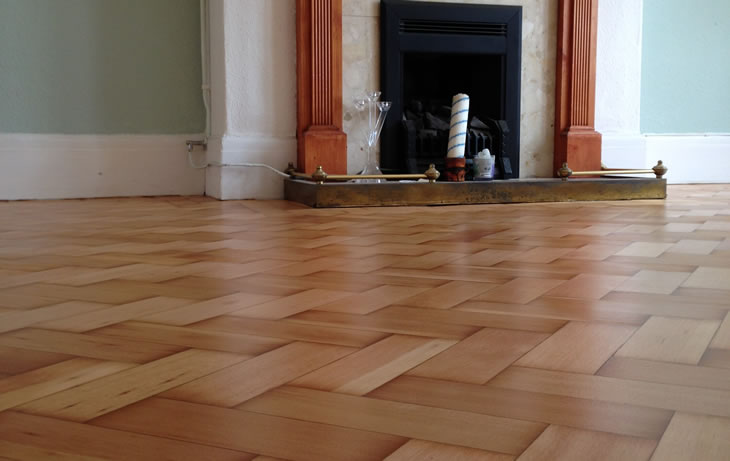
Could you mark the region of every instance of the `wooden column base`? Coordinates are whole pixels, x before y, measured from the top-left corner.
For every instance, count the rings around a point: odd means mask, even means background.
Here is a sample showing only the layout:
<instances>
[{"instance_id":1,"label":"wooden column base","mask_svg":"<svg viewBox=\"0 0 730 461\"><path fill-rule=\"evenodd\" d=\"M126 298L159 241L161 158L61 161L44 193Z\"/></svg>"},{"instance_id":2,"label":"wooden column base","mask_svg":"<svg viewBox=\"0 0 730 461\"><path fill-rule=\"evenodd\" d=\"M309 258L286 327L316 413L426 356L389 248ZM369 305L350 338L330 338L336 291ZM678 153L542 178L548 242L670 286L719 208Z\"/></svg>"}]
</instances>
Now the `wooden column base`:
<instances>
[{"instance_id":1,"label":"wooden column base","mask_svg":"<svg viewBox=\"0 0 730 461\"><path fill-rule=\"evenodd\" d=\"M567 162L570 168L576 171L597 171L601 169L601 155L602 137L600 133L592 129L586 129L584 130L571 130L558 134L555 141L556 149L554 157L554 164L553 173L561 168L562 164Z\"/></svg>"},{"instance_id":2,"label":"wooden column base","mask_svg":"<svg viewBox=\"0 0 730 461\"><path fill-rule=\"evenodd\" d=\"M309 174L313 173L318 166L322 166L325 171L330 174L347 174L347 137L345 133L338 129L322 129L317 127L313 127L303 132L301 137L298 160L298 170L305 173Z\"/></svg>"}]
</instances>

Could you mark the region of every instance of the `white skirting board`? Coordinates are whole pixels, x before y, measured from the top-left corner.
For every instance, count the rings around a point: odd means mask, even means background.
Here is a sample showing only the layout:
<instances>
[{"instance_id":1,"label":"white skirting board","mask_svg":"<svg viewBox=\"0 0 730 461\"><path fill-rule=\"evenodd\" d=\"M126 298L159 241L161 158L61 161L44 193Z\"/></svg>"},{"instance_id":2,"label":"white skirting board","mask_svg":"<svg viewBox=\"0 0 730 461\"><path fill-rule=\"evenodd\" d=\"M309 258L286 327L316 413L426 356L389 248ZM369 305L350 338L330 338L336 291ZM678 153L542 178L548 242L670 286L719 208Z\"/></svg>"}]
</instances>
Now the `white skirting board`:
<instances>
[{"instance_id":1,"label":"white skirting board","mask_svg":"<svg viewBox=\"0 0 730 461\"><path fill-rule=\"evenodd\" d=\"M651 168L661 159L669 169L666 179L671 184L706 183L730 183L730 135L650 135L620 136L603 134L602 162L610 168Z\"/></svg>"},{"instance_id":2,"label":"white skirting board","mask_svg":"<svg viewBox=\"0 0 730 461\"><path fill-rule=\"evenodd\" d=\"M285 170L290 162L296 163L297 142L295 137L233 136L225 136L221 138L210 138L208 148L208 162L225 164L256 163L266 164L281 171ZM268 169L259 167L225 166L220 167L210 166L206 175L206 195L223 200L258 199L263 200L284 198L284 177Z\"/></svg>"},{"instance_id":3,"label":"white skirting board","mask_svg":"<svg viewBox=\"0 0 730 461\"><path fill-rule=\"evenodd\" d=\"M43 134L0 134L0 200L43 199L170 195L202 195L205 190L205 171L192 169L188 164L185 140L190 139L200 139L202 135L65 135Z\"/></svg>"}]
</instances>

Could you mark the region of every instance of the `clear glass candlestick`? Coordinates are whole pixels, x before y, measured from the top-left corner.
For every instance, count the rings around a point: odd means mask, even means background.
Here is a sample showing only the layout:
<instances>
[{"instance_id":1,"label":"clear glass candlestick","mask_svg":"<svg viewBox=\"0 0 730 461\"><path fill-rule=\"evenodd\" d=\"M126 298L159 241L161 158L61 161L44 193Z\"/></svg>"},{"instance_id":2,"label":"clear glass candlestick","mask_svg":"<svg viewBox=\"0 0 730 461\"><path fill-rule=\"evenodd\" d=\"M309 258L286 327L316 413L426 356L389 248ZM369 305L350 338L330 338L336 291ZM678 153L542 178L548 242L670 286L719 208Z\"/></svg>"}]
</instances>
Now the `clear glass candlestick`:
<instances>
[{"instance_id":1,"label":"clear glass candlestick","mask_svg":"<svg viewBox=\"0 0 730 461\"><path fill-rule=\"evenodd\" d=\"M365 125L365 119L367 116L367 126L363 134L365 142L364 146L366 151L366 161L365 166L359 175L378 175L382 174L376 158L376 147L388 112L391 106L391 102L379 101L381 93L373 91L367 93L366 98L354 100L355 109L360 113L362 125ZM381 179L362 179L355 181L359 183L380 183L385 181Z\"/></svg>"}]
</instances>

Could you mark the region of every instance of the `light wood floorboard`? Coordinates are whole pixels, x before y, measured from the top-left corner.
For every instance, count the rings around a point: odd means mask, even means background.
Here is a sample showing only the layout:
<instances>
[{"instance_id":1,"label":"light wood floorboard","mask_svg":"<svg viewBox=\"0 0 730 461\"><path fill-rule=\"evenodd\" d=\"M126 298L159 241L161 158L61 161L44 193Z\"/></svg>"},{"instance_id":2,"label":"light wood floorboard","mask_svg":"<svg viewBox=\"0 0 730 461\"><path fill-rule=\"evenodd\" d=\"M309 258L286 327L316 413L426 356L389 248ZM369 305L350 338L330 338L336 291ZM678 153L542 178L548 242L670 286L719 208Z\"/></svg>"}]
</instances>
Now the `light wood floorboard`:
<instances>
[{"instance_id":1,"label":"light wood floorboard","mask_svg":"<svg viewBox=\"0 0 730 461\"><path fill-rule=\"evenodd\" d=\"M174 197L15 202L0 202L0 460L256 460L260 461L477 460L727 460L730 446L730 185L670 186L668 200L422 207L314 209L283 201L218 201L202 197Z\"/></svg>"}]
</instances>

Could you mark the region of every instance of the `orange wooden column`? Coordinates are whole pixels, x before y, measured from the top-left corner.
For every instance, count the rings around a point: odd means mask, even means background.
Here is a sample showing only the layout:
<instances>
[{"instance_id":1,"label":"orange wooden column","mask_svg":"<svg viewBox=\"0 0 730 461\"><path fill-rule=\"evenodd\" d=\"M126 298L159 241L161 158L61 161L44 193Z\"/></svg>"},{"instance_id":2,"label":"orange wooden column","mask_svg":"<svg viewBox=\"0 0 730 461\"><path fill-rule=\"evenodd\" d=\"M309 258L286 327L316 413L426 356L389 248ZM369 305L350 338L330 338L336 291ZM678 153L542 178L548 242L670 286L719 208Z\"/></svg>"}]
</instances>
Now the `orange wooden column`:
<instances>
[{"instance_id":1,"label":"orange wooden column","mask_svg":"<svg viewBox=\"0 0 730 461\"><path fill-rule=\"evenodd\" d=\"M298 171L312 173L320 164L328 174L347 174L347 148L346 135L342 129L342 0L297 0L297 74L298 96L297 110L298 120L297 132L298 142Z\"/></svg>"},{"instance_id":2,"label":"orange wooden column","mask_svg":"<svg viewBox=\"0 0 730 461\"><path fill-rule=\"evenodd\" d=\"M572 169L578 171L591 171L600 170L601 162L601 134L595 130L595 98L598 0L559 0L556 99L554 171L561 167L563 162L567 162Z\"/></svg>"}]
</instances>

